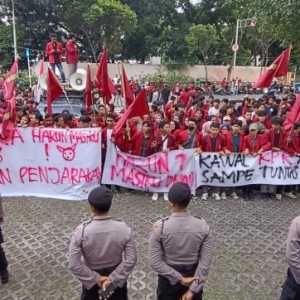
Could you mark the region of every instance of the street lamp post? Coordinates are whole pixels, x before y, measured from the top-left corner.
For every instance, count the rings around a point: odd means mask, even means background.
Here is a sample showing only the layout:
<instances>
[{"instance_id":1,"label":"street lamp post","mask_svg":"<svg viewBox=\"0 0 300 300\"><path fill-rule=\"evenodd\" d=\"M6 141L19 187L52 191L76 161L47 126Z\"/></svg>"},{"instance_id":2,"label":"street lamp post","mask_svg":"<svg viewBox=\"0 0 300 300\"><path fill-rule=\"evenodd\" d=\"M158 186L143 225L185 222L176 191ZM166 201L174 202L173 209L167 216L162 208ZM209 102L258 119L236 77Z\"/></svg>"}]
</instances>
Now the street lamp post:
<instances>
[{"instance_id":1,"label":"street lamp post","mask_svg":"<svg viewBox=\"0 0 300 300\"><path fill-rule=\"evenodd\" d=\"M18 56L17 49L17 41L16 28L15 15L14 0L11 0L12 8L12 16L13 32L13 37L14 53L14 57L16 61Z\"/></svg>"},{"instance_id":2,"label":"street lamp post","mask_svg":"<svg viewBox=\"0 0 300 300\"><path fill-rule=\"evenodd\" d=\"M236 29L235 38L235 43L233 46L234 57L233 58L233 68L235 68L236 67L237 53L239 49L239 40L238 42L239 36L239 32L240 28L253 27L257 26L256 25L256 18L249 18L245 19L237 19Z\"/></svg>"}]
</instances>

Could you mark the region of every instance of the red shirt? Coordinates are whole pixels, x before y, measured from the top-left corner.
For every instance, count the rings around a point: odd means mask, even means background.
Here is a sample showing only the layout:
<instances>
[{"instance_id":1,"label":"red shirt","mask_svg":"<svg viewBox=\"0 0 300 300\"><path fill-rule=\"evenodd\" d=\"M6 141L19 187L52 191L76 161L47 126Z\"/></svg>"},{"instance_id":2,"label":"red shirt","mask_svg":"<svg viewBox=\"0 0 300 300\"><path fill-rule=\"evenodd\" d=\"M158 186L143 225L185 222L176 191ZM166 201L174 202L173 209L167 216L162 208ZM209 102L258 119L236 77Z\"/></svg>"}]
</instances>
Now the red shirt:
<instances>
[{"instance_id":1,"label":"red shirt","mask_svg":"<svg viewBox=\"0 0 300 300\"><path fill-rule=\"evenodd\" d=\"M257 134L255 138L253 138L249 135L247 135L244 139L244 150L248 150L250 154L255 154L260 150L262 149L264 145L264 140L262 135Z\"/></svg>"},{"instance_id":2,"label":"red shirt","mask_svg":"<svg viewBox=\"0 0 300 300\"><path fill-rule=\"evenodd\" d=\"M47 43L46 50L46 56L48 56L49 62L51 64L55 64L53 63L60 62L61 62L62 58L62 54L63 50L62 44L60 42L56 42L56 48L54 46L52 42L51 41ZM57 62L56 60L55 55L55 51L57 54ZM56 49L56 51L54 50Z\"/></svg>"},{"instance_id":3,"label":"red shirt","mask_svg":"<svg viewBox=\"0 0 300 300\"><path fill-rule=\"evenodd\" d=\"M225 137L220 134L218 134L215 138L215 147L213 150L213 139L211 135L207 135L202 138L201 148L203 152L218 152L225 151L226 145L226 141Z\"/></svg>"},{"instance_id":4,"label":"red shirt","mask_svg":"<svg viewBox=\"0 0 300 300\"><path fill-rule=\"evenodd\" d=\"M78 62L78 50L76 44L73 40L71 40L71 39L67 41L66 46L66 59L68 64L77 64Z\"/></svg>"}]
</instances>

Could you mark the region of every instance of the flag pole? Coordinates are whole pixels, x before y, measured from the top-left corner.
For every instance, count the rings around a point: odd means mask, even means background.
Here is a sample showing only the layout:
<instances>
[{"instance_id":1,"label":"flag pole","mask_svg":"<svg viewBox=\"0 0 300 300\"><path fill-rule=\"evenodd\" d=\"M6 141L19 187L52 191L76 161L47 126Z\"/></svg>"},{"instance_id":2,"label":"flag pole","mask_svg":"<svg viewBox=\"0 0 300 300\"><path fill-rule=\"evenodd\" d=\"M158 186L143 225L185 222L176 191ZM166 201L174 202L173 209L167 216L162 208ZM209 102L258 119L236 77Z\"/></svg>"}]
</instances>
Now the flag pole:
<instances>
[{"instance_id":1,"label":"flag pole","mask_svg":"<svg viewBox=\"0 0 300 300\"><path fill-rule=\"evenodd\" d=\"M64 88L63 87L63 92L67 100L67 101L70 106L72 113L74 113L74 110L72 105L70 101Z\"/></svg>"}]
</instances>

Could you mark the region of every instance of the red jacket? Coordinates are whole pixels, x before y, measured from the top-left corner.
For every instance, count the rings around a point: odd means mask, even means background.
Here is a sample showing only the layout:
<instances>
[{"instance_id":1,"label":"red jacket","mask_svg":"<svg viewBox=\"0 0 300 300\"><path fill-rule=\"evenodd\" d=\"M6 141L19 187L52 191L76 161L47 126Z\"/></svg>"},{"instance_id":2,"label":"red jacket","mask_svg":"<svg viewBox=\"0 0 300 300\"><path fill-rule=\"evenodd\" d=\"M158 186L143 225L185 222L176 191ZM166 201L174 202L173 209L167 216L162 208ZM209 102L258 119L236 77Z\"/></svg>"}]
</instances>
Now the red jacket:
<instances>
[{"instance_id":1,"label":"red jacket","mask_svg":"<svg viewBox=\"0 0 300 300\"><path fill-rule=\"evenodd\" d=\"M247 135L244 139L244 152L245 150L249 151L250 154L255 154L260 150L263 148L264 144L264 139L262 135L257 134L256 138L255 139L255 144L251 143L252 139L250 135Z\"/></svg>"},{"instance_id":2,"label":"red jacket","mask_svg":"<svg viewBox=\"0 0 300 300\"><path fill-rule=\"evenodd\" d=\"M67 41L66 46L66 60L68 64L77 64L78 62L78 50L76 44L73 40L71 40L71 39Z\"/></svg>"},{"instance_id":3,"label":"red jacket","mask_svg":"<svg viewBox=\"0 0 300 300\"><path fill-rule=\"evenodd\" d=\"M264 150L267 151L272 149L275 145L274 146L275 140L275 133L274 129L271 129L266 135L267 142L264 146ZM287 150L287 136L286 132L282 129L281 128L279 143L279 148L284 151Z\"/></svg>"},{"instance_id":4,"label":"red jacket","mask_svg":"<svg viewBox=\"0 0 300 300\"><path fill-rule=\"evenodd\" d=\"M50 64L54 64L56 62L55 59L55 54L54 56L55 51L55 47L54 47L52 42L51 41L47 43L46 50L46 56L48 57L49 61ZM63 48L61 43L60 42L56 42L56 50L58 54L58 59L60 63L62 59Z\"/></svg>"},{"instance_id":5,"label":"red jacket","mask_svg":"<svg viewBox=\"0 0 300 300\"><path fill-rule=\"evenodd\" d=\"M290 137L287 140L287 144L286 151L291 155L300 154L300 135L295 134L297 133L292 133Z\"/></svg>"},{"instance_id":6,"label":"red jacket","mask_svg":"<svg viewBox=\"0 0 300 300\"><path fill-rule=\"evenodd\" d=\"M225 136L226 142L226 149L231 152L234 152L233 141L233 135L231 132ZM238 152L240 153L243 152L244 148L244 136L243 134L239 134L240 138L239 148Z\"/></svg>"},{"instance_id":7,"label":"red jacket","mask_svg":"<svg viewBox=\"0 0 300 300\"><path fill-rule=\"evenodd\" d=\"M133 155L140 156L142 155L142 150L144 139L144 134L143 132L139 132L132 138L131 145L131 152ZM147 146L146 153L146 157L151 155L155 153L156 147L153 147L152 145L155 140L152 135L151 137L147 139Z\"/></svg>"},{"instance_id":8,"label":"red jacket","mask_svg":"<svg viewBox=\"0 0 300 300\"><path fill-rule=\"evenodd\" d=\"M167 138L167 146L168 150L173 150L177 149L176 141L174 136L171 134L169 134ZM159 152L163 151L163 146L164 140L163 140L161 135L160 134L157 138L157 152Z\"/></svg>"},{"instance_id":9,"label":"red jacket","mask_svg":"<svg viewBox=\"0 0 300 300\"><path fill-rule=\"evenodd\" d=\"M225 137L220 134L216 136L216 146L215 151L212 150L212 139L210 135L207 135L202 138L201 148L203 152L217 152L225 151L226 147L226 141Z\"/></svg>"},{"instance_id":10,"label":"red jacket","mask_svg":"<svg viewBox=\"0 0 300 300\"><path fill-rule=\"evenodd\" d=\"M177 147L180 146L184 147L184 149L187 142L188 142L189 136L189 131L190 130L186 129L178 132L176 142ZM200 133L196 131L194 143L194 147L192 148L197 148L199 147L201 143L201 139L202 137Z\"/></svg>"}]
</instances>

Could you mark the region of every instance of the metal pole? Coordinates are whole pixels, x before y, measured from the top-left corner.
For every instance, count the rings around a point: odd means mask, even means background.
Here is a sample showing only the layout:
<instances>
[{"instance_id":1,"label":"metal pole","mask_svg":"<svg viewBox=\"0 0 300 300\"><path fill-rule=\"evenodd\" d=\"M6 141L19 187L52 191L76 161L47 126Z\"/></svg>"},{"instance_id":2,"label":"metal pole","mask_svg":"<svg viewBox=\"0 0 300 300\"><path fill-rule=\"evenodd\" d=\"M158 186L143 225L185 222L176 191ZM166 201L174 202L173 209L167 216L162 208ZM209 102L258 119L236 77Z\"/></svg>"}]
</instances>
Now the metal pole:
<instances>
[{"instance_id":1,"label":"metal pole","mask_svg":"<svg viewBox=\"0 0 300 300\"><path fill-rule=\"evenodd\" d=\"M238 45L239 27L239 18L237 21L236 28L235 43L235 45ZM237 51L234 51L233 67L233 68L236 67L237 53Z\"/></svg>"},{"instance_id":2,"label":"metal pole","mask_svg":"<svg viewBox=\"0 0 300 300\"><path fill-rule=\"evenodd\" d=\"M30 53L28 48L27 62L28 66L28 70L29 80L30 88L32 88L31 72L30 59Z\"/></svg>"},{"instance_id":3,"label":"metal pole","mask_svg":"<svg viewBox=\"0 0 300 300\"><path fill-rule=\"evenodd\" d=\"M13 36L14 52L14 57L16 61L18 57L17 50L17 43L16 28L15 15L14 0L11 0L12 6L12 15L13 31Z\"/></svg>"}]
</instances>

